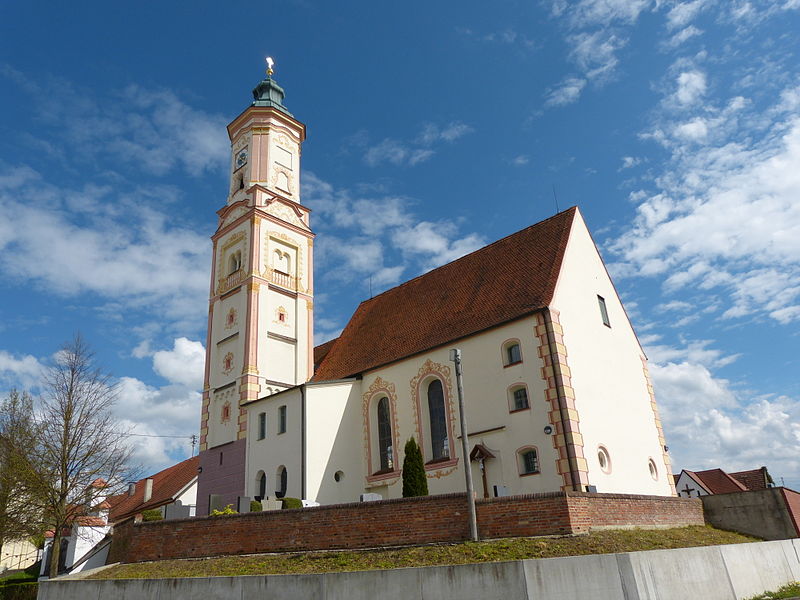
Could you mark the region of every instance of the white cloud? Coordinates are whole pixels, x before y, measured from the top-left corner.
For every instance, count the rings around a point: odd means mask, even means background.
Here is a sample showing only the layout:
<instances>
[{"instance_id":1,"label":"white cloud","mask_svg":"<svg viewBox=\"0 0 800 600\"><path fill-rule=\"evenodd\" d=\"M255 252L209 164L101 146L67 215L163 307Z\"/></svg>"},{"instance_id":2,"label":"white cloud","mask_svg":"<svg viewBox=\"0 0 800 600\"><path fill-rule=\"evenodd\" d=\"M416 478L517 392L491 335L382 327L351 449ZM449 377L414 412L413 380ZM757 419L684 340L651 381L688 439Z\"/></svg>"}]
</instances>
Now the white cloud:
<instances>
[{"instance_id":1,"label":"white cloud","mask_svg":"<svg viewBox=\"0 0 800 600\"><path fill-rule=\"evenodd\" d=\"M668 11L666 16L667 20L667 29L672 30L686 27L699 13L711 3L707 0L696 0L688 2L680 2L676 4Z\"/></svg>"},{"instance_id":2,"label":"white cloud","mask_svg":"<svg viewBox=\"0 0 800 600\"><path fill-rule=\"evenodd\" d=\"M511 164L515 166L523 166L528 164L530 160L527 155L518 155L511 160Z\"/></svg>"},{"instance_id":3,"label":"white cloud","mask_svg":"<svg viewBox=\"0 0 800 600\"><path fill-rule=\"evenodd\" d=\"M675 100L681 107L686 107L695 103L706 94L707 87L706 74L698 70L681 72L677 79L677 89L674 95Z\"/></svg>"},{"instance_id":4,"label":"white cloud","mask_svg":"<svg viewBox=\"0 0 800 600\"><path fill-rule=\"evenodd\" d=\"M0 381L9 388L16 387L22 389L29 389L37 386L41 379L44 367L35 356L28 355L16 356L4 350L0 350Z\"/></svg>"},{"instance_id":5,"label":"white cloud","mask_svg":"<svg viewBox=\"0 0 800 600\"><path fill-rule=\"evenodd\" d=\"M692 38L703 34L703 31L693 25L690 25L677 32L664 42L663 46L667 48L675 48Z\"/></svg>"},{"instance_id":6,"label":"white cloud","mask_svg":"<svg viewBox=\"0 0 800 600\"><path fill-rule=\"evenodd\" d=\"M773 94L779 99L771 109L756 108L746 99L736 96L720 110L708 105L699 108L706 116L695 116L677 124L663 117L653 137L671 151L671 159L655 182L658 189L649 193L641 190L631 197L638 204L635 222L611 246L629 267L614 270L619 273L662 277L665 289L674 292L691 285L709 294L716 291L723 318L734 319L762 313L781 323L800 321L800 203L796 202L800 194L800 117L797 106L792 102L795 86Z\"/></svg>"},{"instance_id":7,"label":"white cloud","mask_svg":"<svg viewBox=\"0 0 800 600\"><path fill-rule=\"evenodd\" d=\"M148 385L136 378L123 377L119 380L118 391L119 395L115 410L121 429L145 436L181 436L179 437L146 437L130 436L130 443L134 449L134 461L141 463L147 472L154 472L172 464L177 460L188 458L191 452L189 436L199 433L201 394L183 385L170 385L158 388Z\"/></svg>"},{"instance_id":8,"label":"white cloud","mask_svg":"<svg viewBox=\"0 0 800 600\"><path fill-rule=\"evenodd\" d=\"M564 0L553 0L552 5L552 13L556 16L566 16L571 26L577 27L607 26L617 22L632 24L637 20L640 13L653 4L651 0L580 0L576 2L568 2Z\"/></svg>"},{"instance_id":9,"label":"white cloud","mask_svg":"<svg viewBox=\"0 0 800 600\"><path fill-rule=\"evenodd\" d=\"M568 42L572 47L571 56L584 73L587 79L591 80L598 79L603 80L609 77L618 64L617 52L627 44L627 40L611 32L601 30L590 33L582 32L569 37Z\"/></svg>"},{"instance_id":10,"label":"white cloud","mask_svg":"<svg viewBox=\"0 0 800 600\"><path fill-rule=\"evenodd\" d=\"M586 84L586 79L574 77L569 77L547 93L545 104L547 106L561 106L573 103L577 101L582 91Z\"/></svg>"},{"instance_id":11,"label":"white cloud","mask_svg":"<svg viewBox=\"0 0 800 600\"><path fill-rule=\"evenodd\" d=\"M745 393L736 391L728 380L715 378L705 366L685 361L679 363L651 364L650 369L664 427L667 442L670 446L675 470L682 468L693 469L721 468L728 471L745 470L767 465L773 475L780 473L797 473L800 468L800 402L790 397L750 397Z\"/></svg>"},{"instance_id":12,"label":"white cloud","mask_svg":"<svg viewBox=\"0 0 800 600\"><path fill-rule=\"evenodd\" d=\"M205 349L200 342L190 340L184 337L174 339L173 349L158 351L153 354L153 367L155 372L166 379L171 383L183 385L192 389L198 390L202 388L205 359Z\"/></svg>"},{"instance_id":13,"label":"white cloud","mask_svg":"<svg viewBox=\"0 0 800 600\"><path fill-rule=\"evenodd\" d=\"M229 144L225 133L226 117L197 110L184 103L171 90L149 90L137 85L131 85L119 91L118 95L100 99L64 80L50 80L44 86L5 66L0 72L29 94L37 107L41 118L48 125L50 137L59 140L70 148L76 156L84 160L90 156L102 164L110 164L109 157L124 164L131 164L151 174L162 175L179 168L194 176L224 168L228 164ZM58 102L51 102L50 89L59 89Z\"/></svg>"},{"instance_id":14,"label":"white cloud","mask_svg":"<svg viewBox=\"0 0 800 600\"><path fill-rule=\"evenodd\" d=\"M121 307L150 309L174 322L200 319L207 294L210 244L205 236L181 225L173 224L167 213L149 207L149 197L133 191L116 193L104 189L74 190L49 184L38 176L35 196L22 189L0 189L0 270L9 282L19 281L44 287L51 293L64 297L77 297L81 294L95 294ZM0 171L9 182L19 170L0 166ZM72 201L73 197L86 199L85 205ZM27 177L31 177L29 168L23 168Z\"/></svg>"},{"instance_id":15,"label":"white cloud","mask_svg":"<svg viewBox=\"0 0 800 600\"><path fill-rule=\"evenodd\" d=\"M625 156L621 158L623 163L619 169L620 171L627 169L632 168L638 165L642 162L640 158L636 157L629 156Z\"/></svg>"},{"instance_id":16,"label":"white cloud","mask_svg":"<svg viewBox=\"0 0 800 600\"><path fill-rule=\"evenodd\" d=\"M405 142L390 138L386 138L377 144L369 146L369 135L362 131L350 138L350 142L357 146L366 147L363 158L367 165L374 167L387 162L396 166L414 166L428 160L435 154L434 145L442 143L450 143L474 131L472 127L460 121L455 121L443 126L432 123L424 124L419 135L410 142Z\"/></svg>"}]
</instances>

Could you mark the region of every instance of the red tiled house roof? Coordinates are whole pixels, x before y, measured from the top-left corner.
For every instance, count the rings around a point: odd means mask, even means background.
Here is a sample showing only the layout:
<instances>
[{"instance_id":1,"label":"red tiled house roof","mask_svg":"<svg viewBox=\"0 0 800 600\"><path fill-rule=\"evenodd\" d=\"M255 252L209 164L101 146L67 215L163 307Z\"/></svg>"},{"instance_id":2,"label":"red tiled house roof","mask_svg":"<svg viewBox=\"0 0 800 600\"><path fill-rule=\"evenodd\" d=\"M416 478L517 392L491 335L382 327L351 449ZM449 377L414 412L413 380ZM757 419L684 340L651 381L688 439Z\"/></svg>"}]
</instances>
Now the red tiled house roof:
<instances>
[{"instance_id":1,"label":"red tiled house roof","mask_svg":"<svg viewBox=\"0 0 800 600\"><path fill-rule=\"evenodd\" d=\"M143 478L136 483L134 495L124 494L113 496L108 499L112 506L109 521L118 522L149 509L157 508L173 501L175 495L182 490L196 478L199 464L199 457L193 457L148 477L153 480L151 499L144 501L145 483L148 478Z\"/></svg>"},{"instance_id":2,"label":"red tiled house roof","mask_svg":"<svg viewBox=\"0 0 800 600\"><path fill-rule=\"evenodd\" d=\"M720 469L713 469L697 472L686 470L686 473L712 494L720 494L734 492L746 491L747 488L729 475Z\"/></svg>"},{"instance_id":3,"label":"red tiled house roof","mask_svg":"<svg viewBox=\"0 0 800 600\"><path fill-rule=\"evenodd\" d=\"M730 476L736 480L749 490L756 490L767 489L770 480L769 475L765 466L760 467L762 468L739 472L730 473Z\"/></svg>"},{"instance_id":4,"label":"red tiled house roof","mask_svg":"<svg viewBox=\"0 0 800 600\"><path fill-rule=\"evenodd\" d=\"M437 347L452 341L542 310L551 302L572 225L577 209L569 209L389 290L360 304L339 338L315 349L315 354L322 358L312 380L321 381L345 378Z\"/></svg>"}]
</instances>

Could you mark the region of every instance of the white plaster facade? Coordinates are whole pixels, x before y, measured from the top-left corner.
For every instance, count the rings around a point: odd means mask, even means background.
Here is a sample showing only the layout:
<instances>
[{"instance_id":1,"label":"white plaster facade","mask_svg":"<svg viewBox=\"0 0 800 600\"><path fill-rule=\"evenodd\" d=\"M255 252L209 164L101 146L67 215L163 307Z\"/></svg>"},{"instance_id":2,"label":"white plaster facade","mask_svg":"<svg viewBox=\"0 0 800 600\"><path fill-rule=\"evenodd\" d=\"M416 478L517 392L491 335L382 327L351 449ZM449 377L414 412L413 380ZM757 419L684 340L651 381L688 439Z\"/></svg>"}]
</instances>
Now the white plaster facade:
<instances>
[{"instance_id":1,"label":"white plaster facade","mask_svg":"<svg viewBox=\"0 0 800 600\"><path fill-rule=\"evenodd\" d=\"M431 494L462 491L465 463L470 462L478 495L534 493L568 489L644 494L675 495L670 464L643 352L579 210L571 209L554 218L571 219L559 250L554 287L547 303L460 335L345 375L349 379L313 381L313 240L308 211L299 201L299 147L305 136L304 126L278 109L253 106L228 126L232 144L231 191L215 237L201 440L202 451L238 441L244 443L243 488L235 492L249 497L283 495L325 503L356 501L364 492L399 498L404 444L413 435L423 451ZM453 365L448 351L456 346L462 350L470 450L479 445L477 460L467 461L461 454ZM437 378L442 385L446 432L434 454L427 396L428 384ZM202 480L227 481L209 453L201 479L200 497L212 490L203 488ZM379 451L377 405L383 397L389 413L383 424L383 452ZM278 432L281 411L285 411L286 431ZM509 360L510 346L520 359ZM494 302L503 303L501 290Z\"/></svg>"},{"instance_id":2,"label":"white plaster facade","mask_svg":"<svg viewBox=\"0 0 800 600\"><path fill-rule=\"evenodd\" d=\"M483 461L486 474L485 489L479 460L470 462L477 495L493 496L497 485L509 495L553 491L567 487L559 467L559 422L555 422L543 368L541 336L536 333L542 319L531 315L365 373L362 377L330 383L309 383L247 404L248 422L254 425L263 411L269 424L266 439L259 441L253 428L248 436L246 496L259 496L258 475L263 470L271 483L279 466L291 466L287 495L312 499L324 504L357 500L362 493L373 492L390 499L402 496L401 467L405 442L412 436L420 443L426 463L432 460L424 388L432 378L440 378L444 385L450 460L425 465L431 494L463 491L464 479L453 365L449 360L449 349L456 347L462 350L465 394L470 449L481 443L494 457ZM640 346L581 216L576 213L551 309L560 316L561 343L572 382L573 414L581 432L576 437L582 491L592 485L599 492L674 495L670 466L652 404ZM390 398L394 467L391 472L376 475L376 402L383 397ZM519 342L522 362L505 366L503 350L509 341ZM532 448L537 452L539 467L537 473L526 473L520 452ZM289 432L274 435L279 405L288 406ZM515 411L510 391L522 385L527 391L528 407ZM597 296L604 297L611 327L604 325ZM605 469L599 465L598 450L602 445L610 462Z\"/></svg>"}]
</instances>

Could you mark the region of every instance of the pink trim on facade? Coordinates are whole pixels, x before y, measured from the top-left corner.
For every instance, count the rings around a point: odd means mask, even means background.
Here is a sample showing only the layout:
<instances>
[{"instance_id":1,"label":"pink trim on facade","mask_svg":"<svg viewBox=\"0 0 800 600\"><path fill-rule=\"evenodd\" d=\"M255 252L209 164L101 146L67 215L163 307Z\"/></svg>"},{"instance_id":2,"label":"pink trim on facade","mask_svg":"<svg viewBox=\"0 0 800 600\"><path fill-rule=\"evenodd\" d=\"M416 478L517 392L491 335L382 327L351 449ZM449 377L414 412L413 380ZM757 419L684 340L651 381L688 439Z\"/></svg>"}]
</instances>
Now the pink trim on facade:
<instances>
[{"instance_id":1,"label":"pink trim on facade","mask_svg":"<svg viewBox=\"0 0 800 600\"><path fill-rule=\"evenodd\" d=\"M365 446L365 462L367 469L366 479L368 483L400 476L398 444L399 430L396 407L396 389L394 384L377 377L362 396L362 410ZM372 408L374 401L386 396L389 401L390 420L392 427L392 470L384 473L376 474L372 464L372 446L371 442L372 434Z\"/></svg>"},{"instance_id":2,"label":"pink trim on facade","mask_svg":"<svg viewBox=\"0 0 800 600\"><path fill-rule=\"evenodd\" d=\"M672 477L671 460L666 449L666 443L653 388L647 365L647 360L643 355L639 355L642 362L643 372L649 397L660 444L665 468L665 475L670 486L670 489L673 496L677 495L675 485L674 478Z\"/></svg>"},{"instance_id":3,"label":"pink trim on facade","mask_svg":"<svg viewBox=\"0 0 800 600\"><path fill-rule=\"evenodd\" d=\"M535 333L539 340L538 354L544 365L541 370L541 377L546 383L546 399L550 403L549 420L555 431L552 437L553 448L558 452L557 471L562 477L562 490L569 491L573 486L570 453L577 467L577 484L582 491L588 483L588 467L583 450L583 441L579 425L579 417L575 404L575 393L571 385L571 373L567 360L567 352L563 337L563 329L559 321L559 312L551 309L549 322L545 317L545 313L540 312L535 315L536 322ZM548 330L552 333L556 363L553 364L548 336ZM562 424L561 408L566 412L567 418Z\"/></svg>"},{"instance_id":4,"label":"pink trim on facade","mask_svg":"<svg viewBox=\"0 0 800 600\"><path fill-rule=\"evenodd\" d=\"M414 411L415 426L418 437L418 442L424 460L426 441L423 434L424 426L422 418L420 386L430 379L438 378L442 383L446 416L449 454L451 458L448 460L425 463L425 471L444 469L455 465L459 462L455 452L455 441L453 432L455 431L455 407L453 403L453 399L451 376L451 370L449 366L439 364L427 359L411 382L412 407ZM434 474L437 478L444 475Z\"/></svg>"}]
</instances>

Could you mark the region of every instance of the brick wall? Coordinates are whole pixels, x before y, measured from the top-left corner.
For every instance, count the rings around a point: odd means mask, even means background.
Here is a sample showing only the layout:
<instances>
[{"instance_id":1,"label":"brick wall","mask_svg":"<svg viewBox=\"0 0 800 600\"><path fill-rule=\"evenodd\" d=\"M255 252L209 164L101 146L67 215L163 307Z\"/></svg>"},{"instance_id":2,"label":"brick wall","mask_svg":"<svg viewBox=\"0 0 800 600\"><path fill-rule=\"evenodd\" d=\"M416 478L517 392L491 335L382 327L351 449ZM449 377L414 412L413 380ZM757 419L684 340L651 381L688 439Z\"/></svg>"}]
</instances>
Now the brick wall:
<instances>
[{"instance_id":1,"label":"brick wall","mask_svg":"<svg viewBox=\"0 0 800 600\"><path fill-rule=\"evenodd\" d=\"M193 558L218 555L329 549L351 549L461 541L469 538L467 501L464 494L443 495L245 514L225 517L208 517L124 525L115 532L110 557L125 562L178 558ZM627 526L672 526L704 524L700 500L669 497L638 496L554 492L550 493L477 500L476 504L480 536L486 538L582 533L594 527Z\"/></svg>"}]
</instances>

